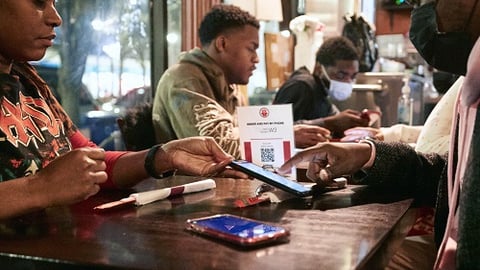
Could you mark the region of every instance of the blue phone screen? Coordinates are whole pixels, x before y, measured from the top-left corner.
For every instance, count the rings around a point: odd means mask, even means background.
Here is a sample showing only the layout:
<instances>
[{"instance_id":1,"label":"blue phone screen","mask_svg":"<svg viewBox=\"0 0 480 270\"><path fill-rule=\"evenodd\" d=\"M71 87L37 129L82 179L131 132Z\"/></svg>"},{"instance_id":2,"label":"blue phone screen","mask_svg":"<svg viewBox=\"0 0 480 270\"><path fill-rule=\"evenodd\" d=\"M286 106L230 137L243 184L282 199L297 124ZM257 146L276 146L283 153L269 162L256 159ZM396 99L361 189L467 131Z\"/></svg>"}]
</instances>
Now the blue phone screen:
<instances>
[{"instance_id":1,"label":"blue phone screen","mask_svg":"<svg viewBox=\"0 0 480 270\"><path fill-rule=\"evenodd\" d=\"M245 161L233 161L232 163L236 164L241 167L242 167L251 172L261 175L278 184L282 187L283 186L299 192L304 193L308 192L312 189L296 182L288 179L276 173L266 170L259 166L253 163ZM275 183L270 183L273 184Z\"/></svg>"},{"instance_id":2,"label":"blue phone screen","mask_svg":"<svg viewBox=\"0 0 480 270\"><path fill-rule=\"evenodd\" d=\"M255 221L228 215L220 215L209 218L201 220L197 220L196 222L199 226L204 227L225 233L235 235L242 238L252 238L275 232L284 231L284 229L280 227L270 225Z\"/></svg>"}]
</instances>

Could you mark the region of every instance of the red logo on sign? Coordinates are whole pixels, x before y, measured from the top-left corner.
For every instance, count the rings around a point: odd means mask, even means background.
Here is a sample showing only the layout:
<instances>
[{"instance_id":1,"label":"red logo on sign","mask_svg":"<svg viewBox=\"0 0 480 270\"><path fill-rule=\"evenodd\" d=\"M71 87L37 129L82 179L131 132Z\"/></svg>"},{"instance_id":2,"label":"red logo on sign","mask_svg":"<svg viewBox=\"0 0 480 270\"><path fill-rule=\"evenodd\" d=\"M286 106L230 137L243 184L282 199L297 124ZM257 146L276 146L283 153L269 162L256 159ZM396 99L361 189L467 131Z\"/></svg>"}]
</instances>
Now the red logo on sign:
<instances>
[{"instance_id":1,"label":"red logo on sign","mask_svg":"<svg viewBox=\"0 0 480 270\"><path fill-rule=\"evenodd\" d=\"M260 107L259 113L261 117L266 118L269 116L269 112L268 108L262 107L261 109Z\"/></svg>"}]
</instances>

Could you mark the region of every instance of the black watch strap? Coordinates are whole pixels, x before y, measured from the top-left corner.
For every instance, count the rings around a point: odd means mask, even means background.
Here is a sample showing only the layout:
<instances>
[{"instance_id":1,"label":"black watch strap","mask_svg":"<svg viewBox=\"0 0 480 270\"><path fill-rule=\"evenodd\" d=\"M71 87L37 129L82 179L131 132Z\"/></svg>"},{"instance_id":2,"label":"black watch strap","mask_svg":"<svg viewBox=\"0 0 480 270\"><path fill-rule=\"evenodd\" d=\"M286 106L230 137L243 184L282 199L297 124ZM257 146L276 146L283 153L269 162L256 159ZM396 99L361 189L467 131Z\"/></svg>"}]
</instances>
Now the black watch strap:
<instances>
[{"instance_id":1,"label":"black watch strap","mask_svg":"<svg viewBox=\"0 0 480 270\"><path fill-rule=\"evenodd\" d=\"M152 147L151 147L146 156L144 163L144 167L147 172L150 176L154 178L159 179L167 177L174 175L175 171L176 170L171 170L160 174L155 171L155 157L158 150L162 150L161 146L162 148L163 144L159 144Z\"/></svg>"}]
</instances>

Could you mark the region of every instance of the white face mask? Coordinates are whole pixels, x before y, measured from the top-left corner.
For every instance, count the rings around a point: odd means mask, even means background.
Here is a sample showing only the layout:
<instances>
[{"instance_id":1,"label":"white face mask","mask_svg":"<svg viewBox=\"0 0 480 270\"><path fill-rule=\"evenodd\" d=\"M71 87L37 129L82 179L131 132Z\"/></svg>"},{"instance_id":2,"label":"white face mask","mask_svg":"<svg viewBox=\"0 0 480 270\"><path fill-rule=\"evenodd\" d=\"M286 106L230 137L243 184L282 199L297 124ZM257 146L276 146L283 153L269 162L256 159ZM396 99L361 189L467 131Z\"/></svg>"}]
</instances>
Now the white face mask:
<instances>
[{"instance_id":1,"label":"white face mask","mask_svg":"<svg viewBox=\"0 0 480 270\"><path fill-rule=\"evenodd\" d=\"M339 101L343 101L347 99L351 96L353 88L353 85L349 83L334 80L330 80L329 95L334 99Z\"/></svg>"}]
</instances>

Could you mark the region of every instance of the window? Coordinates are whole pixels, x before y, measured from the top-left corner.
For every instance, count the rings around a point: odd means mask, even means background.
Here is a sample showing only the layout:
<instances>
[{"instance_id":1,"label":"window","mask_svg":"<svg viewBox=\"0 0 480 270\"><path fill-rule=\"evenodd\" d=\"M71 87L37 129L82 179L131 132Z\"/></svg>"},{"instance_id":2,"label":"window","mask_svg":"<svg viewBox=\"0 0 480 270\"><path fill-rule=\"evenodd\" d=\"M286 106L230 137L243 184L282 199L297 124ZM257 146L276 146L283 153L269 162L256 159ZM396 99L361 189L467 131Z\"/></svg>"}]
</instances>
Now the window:
<instances>
[{"instance_id":1,"label":"window","mask_svg":"<svg viewBox=\"0 0 480 270\"><path fill-rule=\"evenodd\" d=\"M176 63L179 55L181 51L181 15L182 7L181 9L182 1L180 0L167 0L167 6L168 12L167 33L166 38L168 46L168 67Z\"/></svg>"},{"instance_id":2,"label":"window","mask_svg":"<svg viewBox=\"0 0 480 270\"><path fill-rule=\"evenodd\" d=\"M82 120L89 111L100 110L114 114L122 113L125 105L133 102L125 102L125 98L137 101L148 101L151 97L150 17L149 0L130 0L126 1L110 0L84 0L80 1L72 0L57 0L57 9L63 20L62 26L57 28L57 36L54 47L50 48L47 54L41 61L34 63L41 75L51 87L74 122L78 125L82 125Z\"/></svg>"}]
</instances>

